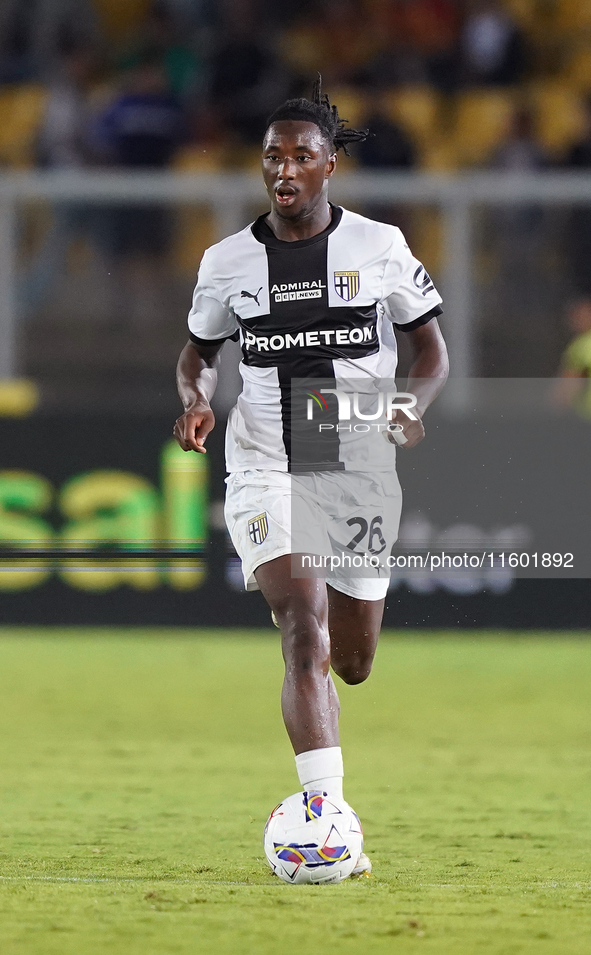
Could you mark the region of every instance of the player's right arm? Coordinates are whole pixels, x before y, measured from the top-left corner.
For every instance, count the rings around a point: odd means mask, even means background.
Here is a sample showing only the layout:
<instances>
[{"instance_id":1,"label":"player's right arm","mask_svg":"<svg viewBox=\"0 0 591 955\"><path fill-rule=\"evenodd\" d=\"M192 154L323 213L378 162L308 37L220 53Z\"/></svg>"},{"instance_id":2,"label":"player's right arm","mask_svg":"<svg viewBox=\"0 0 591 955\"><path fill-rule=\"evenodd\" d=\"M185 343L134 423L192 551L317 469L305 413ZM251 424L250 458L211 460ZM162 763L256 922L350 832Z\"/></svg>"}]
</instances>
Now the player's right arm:
<instances>
[{"instance_id":1,"label":"player's right arm","mask_svg":"<svg viewBox=\"0 0 591 955\"><path fill-rule=\"evenodd\" d=\"M177 388L185 411L176 421L173 434L183 450L206 453L204 443L215 423L211 402L217 382L217 367L222 346L227 339L237 337L238 329L236 317L220 293L214 277L215 267L212 263L212 250L207 250L202 260L188 320L190 339L180 355L177 367Z\"/></svg>"},{"instance_id":2,"label":"player's right arm","mask_svg":"<svg viewBox=\"0 0 591 955\"><path fill-rule=\"evenodd\" d=\"M184 451L192 450L199 453L206 453L204 442L216 423L211 406L211 402L217 382L217 366L223 341L214 342L210 345L199 344L189 341L180 354L177 369L177 388L185 411L176 421L173 432L174 436Z\"/></svg>"}]
</instances>

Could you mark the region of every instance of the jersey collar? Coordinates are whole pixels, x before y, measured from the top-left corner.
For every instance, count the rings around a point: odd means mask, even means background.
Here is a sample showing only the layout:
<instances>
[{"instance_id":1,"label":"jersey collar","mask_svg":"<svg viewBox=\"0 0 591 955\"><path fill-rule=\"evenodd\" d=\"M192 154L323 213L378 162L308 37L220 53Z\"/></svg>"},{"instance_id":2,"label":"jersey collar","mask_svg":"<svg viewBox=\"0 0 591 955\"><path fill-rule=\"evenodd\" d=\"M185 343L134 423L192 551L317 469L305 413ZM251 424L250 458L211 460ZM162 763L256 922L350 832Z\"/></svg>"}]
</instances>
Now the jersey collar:
<instances>
[{"instance_id":1,"label":"jersey collar","mask_svg":"<svg viewBox=\"0 0 591 955\"><path fill-rule=\"evenodd\" d=\"M332 218L330 223L323 231L306 239L295 241L289 241L279 240L275 235L265 220L268 214L266 213L257 218L250 228L255 239L268 247L280 250L305 248L323 240L335 230L340 223L343 212L342 208L329 203L332 213Z\"/></svg>"}]
</instances>

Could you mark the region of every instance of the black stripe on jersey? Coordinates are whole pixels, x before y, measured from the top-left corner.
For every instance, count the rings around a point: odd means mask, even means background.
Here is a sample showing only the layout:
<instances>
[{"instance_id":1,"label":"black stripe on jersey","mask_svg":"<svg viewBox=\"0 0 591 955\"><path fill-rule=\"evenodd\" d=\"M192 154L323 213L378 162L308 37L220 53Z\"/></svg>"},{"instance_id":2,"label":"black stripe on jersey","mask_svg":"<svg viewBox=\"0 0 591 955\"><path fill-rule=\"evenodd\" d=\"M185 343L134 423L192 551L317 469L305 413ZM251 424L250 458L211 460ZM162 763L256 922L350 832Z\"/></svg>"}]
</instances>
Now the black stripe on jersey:
<instances>
[{"instance_id":1,"label":"black stripe on jersey","mask_svg":"<svg viewBox=\"0 0 591 955\"><path fill-rule=\"evenodd\" d=\"M293 395L292 380L296 378L308 379L312 378L335 379L332 358L338 355L330 346L306 345L306 332L317 332L322 328L335 330L343 321L341 312L349 312L348 323L358 324L348 308L329 309L327 260L329 235L340 222L342 210L333 210L333 219L328 229L318 235L299 242L279 242L269 230L265 242L267 254L270 301L270 313L250 323L241 323L243 336L260 331L268 341L269 353L259 349L255 355L243 345L246 363L261 366L276 366L280 386L283 439L290 471L325 470L343 470L345 465L338 460L340 444L337 429L332 434L319 432L318 423L306 421L306 395ZM344 353L352 356L351 347L364 354L379 350L379 344L374 326L375 340L360 345L342 346ZM289 334L302 336L302 346L272 348L273 331L277 337L273 344L278 345ZM337 423L337 407L330 414L330 423ZM372 315L365 315L365 324L371 323Z\"/></svg>"},{"instance_id":2,"label":"black stripe on jersey","mask_svg":"<svg viewBox=\"0 0 591 955\"><path fill-rule=\"evenodd\" d=\"M429 312L407 324L399 324L394 321L394 326L401 331L408 332L428 323L433 318L437 317L443 313L443 308L439 305L435 305Z\"/></svg>"},{"instance_id":3,"label":"black stripe on jersey","mask_svg":"<svg viewBox=\"0 0 591 955\"><path fill-rule=\"evenodd\" d=\"M238 341L239 336L239 332L237 331L231 335L216 339L203 339L196 336L191 332L189 334L190 341L194 344L201 346L215 346L221 344L229 340Z\"/></svg>"},{"instance_id":4,"label":"black stripe on jersey","mask_svg":"<svg viewBox=\"0 0 591 955\"><path fill-rule=\"evenodd\" d=\"M333 429L319 429L319 421L307 421L307 404L309 397L305 384L300 388L293 387L293 378L312 379L311 388L315 379L322 379L322 387L336 388L333 363L329 360L309 360L307 356L301 363L279 365L277 369L281 396L281 405L283 440L288 460L288 470L293 473L322 470L327 471L344 470L345 464L339 460L340 442L337 428L338 420L338 404L334 396L327 395L328 412L322 414L322 423L334 425Z\"/></svg>"}]
</instances>

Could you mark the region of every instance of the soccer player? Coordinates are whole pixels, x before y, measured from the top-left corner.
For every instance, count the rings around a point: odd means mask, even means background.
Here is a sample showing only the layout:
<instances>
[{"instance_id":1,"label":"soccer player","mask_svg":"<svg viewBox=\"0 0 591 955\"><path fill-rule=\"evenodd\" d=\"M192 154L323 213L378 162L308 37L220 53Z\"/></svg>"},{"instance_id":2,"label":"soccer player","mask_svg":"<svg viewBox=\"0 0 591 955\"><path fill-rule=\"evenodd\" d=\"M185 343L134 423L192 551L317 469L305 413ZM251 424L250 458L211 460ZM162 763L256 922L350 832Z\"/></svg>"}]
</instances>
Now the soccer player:
<instances>
[{"instance_id":1,"label":"soccer player","mask_svg":"<svg viewBox=\"0 0 591 955\"><path fill-rule=\"evenodd\" d=\"M348 684L359 684L369 677L380 630L390 572L379 568L372 577L355 578L329 570L324 579L292 574L291 487L297 469L292 446L290 385L293 378L371 380L395 377L396 357L394 326L408 336L414 356L406 390L417 397L414 419L398 411L393 415L409 450L424 438L422 415L442 386L447 374L447 353L437 322L442 302L423 266L413 257L399 229L352 213L328 202L328 187L337 165L337 152L368 134L347 127L321 90L319 77L310 100L288 100L271 115L263 143L262 169L272 210L244 229L210 248L203 255L189 319L190 338L179 359L177 381L184 410L173 431L182 449L205 454L205 442L215 423L210 403L216 384L218 355L226 339L241 336L243 390L229 417L226 439L227 478L226 522L242 564L246 588L261 590L281 631L285 673L282 695L282 714L294 750L299 780L304 790L317 790L342 798L343 765L338 730L339 702L330 669ZM331 459L301 478L312 483L310 524L332 521L334 539L349 547L346 519L379 507L378 539L391 548L397 536L401 499L394 463L395 450L380 440L380 448L391 454L388 470L370 476L347 469L339 439L328 443ZM362 854L354 874L369 873L372 863ZM353 529L360 535L369 523L361 516Z\"/></svg>"},{"instance_id":2,"label":"soccer player","mask_svg":"<svg viewBox=\"0 0 591 955\"><path fill-rule=\"evenodd\" d=\"M569 329L575 334L562 355L559 372L559 378L554 393L557 404L561 407L572 406L583 417L591 420L591 297L579 299L570 304L566 317Z\"/></svg>"}]
</instances>

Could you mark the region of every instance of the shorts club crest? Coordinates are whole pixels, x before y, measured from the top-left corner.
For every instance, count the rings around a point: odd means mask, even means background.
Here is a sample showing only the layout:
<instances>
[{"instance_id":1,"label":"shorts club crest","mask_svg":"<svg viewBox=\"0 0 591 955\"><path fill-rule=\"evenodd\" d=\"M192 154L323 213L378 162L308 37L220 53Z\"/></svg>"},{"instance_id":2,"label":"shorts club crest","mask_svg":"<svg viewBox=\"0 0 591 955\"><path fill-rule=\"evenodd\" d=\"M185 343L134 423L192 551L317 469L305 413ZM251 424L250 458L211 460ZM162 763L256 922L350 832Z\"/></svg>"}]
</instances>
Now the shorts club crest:
<instances>
[{"instance_id":1,"label":"shorts club crest","mask_svg":"<svg viewBox=\"0 0 591 955\"><path fill-rule=\"evenodd\" d=\"M268 536L268 524L267 513L264 512L259 515L248 522L248 530L251 541L255 544L262 544Z\"/></svg>"},{"instance_id":2,"label":"shorts club crest","mask_svg":"<svg viewBox=\"0 0 591 955\"><path fill-rule=\"evenodd\" d=\"M345 301L351 301L359 293L360 283L359 271L336 271L334 275L335 292Z\"/></svg>"}]
</instances>

